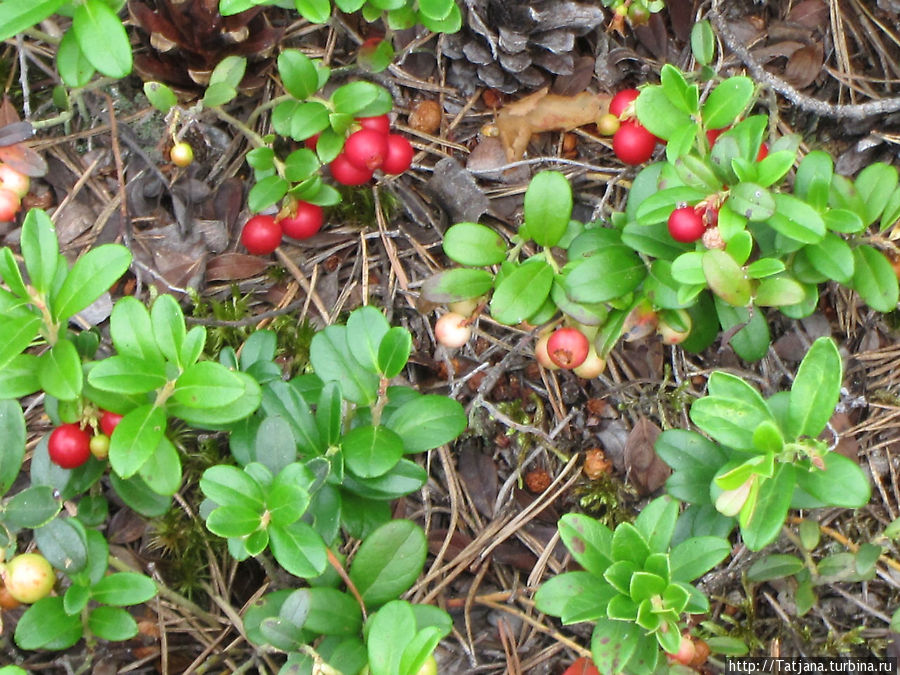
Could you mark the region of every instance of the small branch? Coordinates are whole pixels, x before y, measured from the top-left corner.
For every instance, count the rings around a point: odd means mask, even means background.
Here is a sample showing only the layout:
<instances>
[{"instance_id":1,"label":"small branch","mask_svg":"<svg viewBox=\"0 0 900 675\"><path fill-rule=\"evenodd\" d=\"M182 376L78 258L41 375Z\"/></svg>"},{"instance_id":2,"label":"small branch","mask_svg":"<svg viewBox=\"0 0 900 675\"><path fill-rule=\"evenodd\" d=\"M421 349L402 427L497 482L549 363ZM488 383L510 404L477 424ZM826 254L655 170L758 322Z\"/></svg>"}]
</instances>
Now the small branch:
<instances>
[{"instance_id":1,"label":"small branch","mask_svg":"<svg viewBox=\"0 0 900 675\"><path fill-rule=\"evenodd\" d=\"M251 143L255 147L266 147L266 144L261 135L256 132L239 119L227 113L219 107L210 107L209 110L221 120L232 126L243 134Z\"/></svg>"},{"instance_id":2,"label":"small branch","mask_svg":"<svg viewBox=\"0 0 900 675\"><path fill-rule=\"evenodd\" d=\"M721 0L714 0L708 17L725 45L740 59L754 78L782 95L795 105L802 109L820 116L828 118L861 120L872 116L900 111L900 97L887 98L860 104L831 104L804 94L780 78L766 70L755 58L749 50L731 30L720 11Z\"/></svg>"},{"instance_id":3,"label":"small branch","mask_svg":"<svg viewBox=\"0 0 900 675\"><path fill-rule=\"evenodd\" d=\"M338 573L350 592L356 600L360 606L364 623L367 615L365 604L360 594L340 561L330 548L326 548L328 561L331 565Z\"/></svg>"}]
</instances>

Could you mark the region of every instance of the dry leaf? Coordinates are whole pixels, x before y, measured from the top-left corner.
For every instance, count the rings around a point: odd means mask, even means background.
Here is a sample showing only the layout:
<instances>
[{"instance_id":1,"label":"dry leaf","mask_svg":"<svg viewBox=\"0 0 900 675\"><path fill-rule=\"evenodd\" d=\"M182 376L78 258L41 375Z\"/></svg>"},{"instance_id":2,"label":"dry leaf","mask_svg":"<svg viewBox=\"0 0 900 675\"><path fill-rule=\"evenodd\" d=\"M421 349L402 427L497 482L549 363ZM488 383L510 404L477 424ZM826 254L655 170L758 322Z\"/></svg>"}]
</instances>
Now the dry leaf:
<instances>
[{"instance_id":1,"label":"dry leaf","mask_svg":"<svg viewBox=\"0 0 900 675\"><path fill-rule=\"evenodd\" d=\"M253 277L263 272L268 266L268 261L259 256L237 253L224 253L213 258L207 263L206 277L208 281L230 281Z\"/></svg>"},{"instance_id":2,"label":"dry leaf","mask_svg":"<svg viewBox=\"0 0 900 675\"><path fill-rule=\"evenodd\" d=\"M794 22L813 29L819 29L826 25L829 13L829 6L822 0L805 0L792 7L786 18L787 21Z\"/></svg>"},{"instance_id":3,"label":"dry leaf","mask_svg":"<svg viewBox=\"0 0 900 675\"><path fill-rule=\"evenodd\" d=\"M583 92L574 96L562 96L548 93L548 89L544 88L504 107L499 112L496 125L507 156L508 161L516 161L522 158L532 135L538 133L554 130L566 131L595 122L599 117L608 112L608 107L611 97L606 94L595 94Z\"/></svg>"},{"instance_id":4,"label":"dry leaf","mask_svg":"<svg viewBox=\"0 0 900 675\"><path fill-rule=\"evenodd\" d=\"M789 58L784 74L785 80L797 88L802 89L812 84L816 77L821 73L824 61L823 47L821 43L815 43L797 50Z\"/></svg>"},{"instance_id":5,"label":"dry leaf","mask_svg":"<svg viewBox=\"0 0 900 675\"><path fill-rule=\"evenodd\" d=\"M641 495L647 495L662 487L671 472L670 468L657 456L654 447L655 442L662 430L647 418L641 418L631 431L626 442L624 455L627 474L631 482L638 490Z\"/></svg>"},{"instance_id":6,"label":"dry leaf","mask_svg":"<svg viewBox=\"0 0 900 675\"><path fill-rule=\"evenodd\" d=\"M496 466L491 457L485 453L470 447L463 449L460 453L458 463L458 472L475 507L479 513L487 518L492 518L494 514L494 505L497 497L499 481Z\"/></svg>"}]
</instances>

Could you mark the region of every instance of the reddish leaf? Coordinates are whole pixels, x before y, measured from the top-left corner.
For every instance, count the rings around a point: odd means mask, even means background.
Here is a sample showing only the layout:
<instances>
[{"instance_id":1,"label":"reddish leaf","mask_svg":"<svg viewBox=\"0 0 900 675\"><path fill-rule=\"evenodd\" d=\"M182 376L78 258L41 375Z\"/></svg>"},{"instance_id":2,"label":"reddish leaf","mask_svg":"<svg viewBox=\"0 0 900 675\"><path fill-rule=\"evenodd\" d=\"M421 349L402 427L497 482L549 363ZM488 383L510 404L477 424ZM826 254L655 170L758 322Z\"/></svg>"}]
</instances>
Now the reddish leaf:
<instances>
[{"instance_id":1,"label":"reddish leaf","mask_svg":"<svg viewBox=\"0 0 900 675\"><path fill-rule=\"evenodd\" d=\"M813 29L819 29L826 25L828 19L829 11L828 5L822 0L804 0L792 7L786 18L787 21L797 23Z\"/></svg>"},{"instance_id":2,"label":"reddish leaf","mask_svg":"<svg viewBox=\"0 0 900 675\"><path fill-rule=\"evenodd\" d=\"M46 162L37 152L19 143L11 145L0 146L0 161L7 164L16 171L31 177L36 177L45 175L48 169Z\"/></svg>"},{"instance_id":3,"label":"reddish leaf","mask_svg":"<svg viewBox=\"0 0 900 675\"><path fill-rule=\"evenodd\" d=\"M816 77L821 73L824 61L823 47L821 43L815 43L797 50L792 54L786 66L784 76L787 81L797 88L802 89L812 84Z\"/></svg>"},{"instance_id":4,"label":"reddish leaf","mask_svg":"<svg viewBox=\"0 0 900 675\"><path fill-rule=\"evenodd\" d=\"M487 518L492 518L494 514L494 505L498 492L499 483L496 465L490 455L470 447L462 450L459 455L458 466L458 472L477 511Z\"/></svg>"},{"instance_id":5,"label":"reddish leaf","mask_svg":"<svg viewBox=\"0 0 900 675\"><path fill-rule=\"evenodd\" d=\"M206 275L207 281L229 281L253 277L262 273L268 266L269 262L262 257L239 253L224 253L210 259L207 265Z\"/></svg>"}]
</instances>

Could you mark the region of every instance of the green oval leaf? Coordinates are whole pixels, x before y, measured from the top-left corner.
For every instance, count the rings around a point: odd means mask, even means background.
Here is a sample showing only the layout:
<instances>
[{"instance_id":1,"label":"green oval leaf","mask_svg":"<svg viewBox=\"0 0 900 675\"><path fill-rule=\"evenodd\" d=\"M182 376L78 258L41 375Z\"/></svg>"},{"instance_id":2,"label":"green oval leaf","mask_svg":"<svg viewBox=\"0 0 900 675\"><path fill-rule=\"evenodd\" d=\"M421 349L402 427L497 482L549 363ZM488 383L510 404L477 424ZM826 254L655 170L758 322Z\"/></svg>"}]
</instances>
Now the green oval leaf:
<instances>
[{"instance_id":1,"label":"green oval leaf","mask_svg":"<svg viewBox=\"0 0 900 675\"><path fill-rule=\"evenodd\" d=\"M150 103L158 110L166 115L169 110L177 105L177 98L174 92L166 85L160 82L150 81L144 83L143 90Z\"/></svg>"},{"instance_id":2,"label":"green oval leaf","mask_svg":"<svg viewBox=\"0 0 900 675\"><path fill-rule=\"evenodd\" d=\"M749 77L741 76L736 76L724 80L712 90L701 108L701 114L704 126L713 129L719 129L730 125L741 115L751 102L755 89L755 85Z\"/></svg>"},{"instance_id":3,"label":"green oval leaf","mask_svg":"<svg viewBox=\"0 0 900 675\"><path fill-rule=\"evenodd\" d=\"M75 262L59 289L51 294L52 314L57 321L64 321L89 306L111 287L129 268L132 258L130 251L122 245L106 244L90 250Z\"/></svg>"},{"instance_id":4,"label":"green oval leaf","mask_svg":"<svg viewBox=\"0 0 900 675\"><path fill-rule=\"evenodd\" d=\"M405 453L410 454L424 451L438 447L455 439L464 431L467 425L467 417L461 404L454 399L434 394L428 394L411 399L396 409L385 421L386 426L396 432L402 440Z\"/></svg>"},{"instance_id":5,"label":"green oval leaf","mask_svg":"<svg viewBox=\"0 0 900 675\"><path fill-rule=\"evenodd\" d=\"M394 520L381 526L368 536L359 549L350 567L349 575L367 606L376 607L398 597L410 587L422 571L427 553L426 539L421 527L408 520Z\"/></svg>"},{"instance_id":6,"label":"green oval leaf","mask_svg":"<svg viewBox=\"0 0 900 675\"><path fill-rule=\"evenodd\" d=\"M548 297L554 276L553 269L546 262L540 260L520 265L502 279L495 291L490 305L492 318L503 324L515 325L537 312Z\"/></svg>"},{"instance_id":7,"label":"green oval leaf","mask_svg":"<svg viewBox=\"0 0 900 675\"><path fill-rule=\"evenodd\" d=\"M501 263L505 259L507 251L505 242L502 237L493 230L480 224L467 222L454 225L448 229L444 236L443 249L447 256L459 264L475 267L482 267Z\"/></svg>"},{"instance_id":8,"label":"green oval leaf","mask_svg":"<svg viewBox=\"0 0 900 675\"><path fill-rule=\"evenodd\" d=\"M196 408L212 408L224 406L237 400L244 392L243 383L234 375L220 364L210 361L202 361L187 368L178 378L175 383L175 388L172 395L175 400L183 405Z\"/></svg>"},{"instance_id":9,"label":"green oval leaf","mask_svg":"<svg viewBox=\"0 0 900 675\"><path fill-rule=\"evenodd\" d=\"M391 328L384 336L378 346L377 367L383 376L390 379L397 376L405 366L412 351L412 337L409 331L401 326Z\"/></svg>"},{"instance_id":10,"label":"green oval leaf","mask_svg":"<svg viewBox=\"0 0 900 675\"><path fill-rule=\"evenodd\" d=\"M728 253L718 250L710 250L703 254L702 265L704 276L711 290L719 297L734 306L740 307L745 306L750 302L751 294L751 286L743 270Z\"/></svg>"},{"instance_id":11,"label":"green oval leaf","mask_svg":"<svg viewBox=\"0 0 900 675\"><path fill-rule=\"evenodd\" d=\"M482 270L457 268L436 274L426 279L422 286L421 292L423 297L431 302L442 304L450 303L479 297L486 294L493 287L494 277L489 272Z\"/></svg>"},{"instance_id":12,"label":"green oval leaf","mask_svg":"<svg viewBox=\"0 0 900 675\"><path fill-rule=\"evenodd\" d=\"M527 235L539 245L546 247L555 246L565 233L571 218L573 203L571 186L563 174L555 171L543 171L534 176L526 191L524 202L524 225Z\"/></svg>"},{"instance_id":13,"label":"green oval leaf","mask_svg":"<svg viewBox=\"0 0 900 675\"><path fill-rule=\"evenodd\" d=\"M64 84L69 87L74 88L82 87L89 82L95 71L94 67L84 54L79 46L74 30L67 30L57 48L56 61L57 69Z\"/></svg>"},{"instance_id":14,"label":"green oval leaf","mask_svg":"<svg viewBox=\"0 0 900 675\"><path fill-rule=\"evenodd\" d=\"M83 387L83 376L81 359L74 344L69 339L60 339L51 349L39 357L39 367L38 376L41 387L49 394L63 401L70 401L79 397Z\"/></svg>"},{"instance_id":15,"label":"green oval leaf","mask_svg":"<svg viewBox=\"0 0 900 675\"><path fill-rule=\"evenodd\" d=\"M128 478L136 473L152 455L161 441L166 429L166 415L162 408L147 404L126 414L114 431L110 439L109 460L114 471L122 478Z\"/></svg>"},{"instance_id":16,"label":"green oval leaf","mask_svg":"<svg viewBox=\"0 0 900 675\"><path fill-rule=\"evenodd\" d=\"M764 221L768 219L775 213L776 205L775 199L769 191L760 185L749 182L741 182L730 190L728 201L729 207L737 213L752 221Z\"/></svg>"},{"instance_id":17,"label":"green oval leaf","mask_svg":"<svg viewBox=\"0 0 900 675\"><path fill-rule=\"evenodd\" d=\"M268 207L273 205L280 201L287 193L290 184L283 178L277 175L273 175L262 179L252 187L248 196L248 207L253 213L257 213Z\"/></svg>"},{"instance_id":18,"label":"green oval leaf","mask_svg":"<svg viewBox=\"0 0 900 675\"><path fill-rule=\"evenodd\" d=\"M667 140L681 128L691 123L691 117L673 104L669 99L661 86L650 86L642 89L635 103L635 108L638 120L646 129L659 138Z\"/></svg>"},{"instance_id":19,"label":"green oval leaf","mask_svg":"<svg viewBox=\"0 0 900 675\"><path fill-rule=\"evenodd\" d=\"M635 289L646 276L647 270L640 258L630 249L624 246L610 246L599 251L578 265L566 276L564 284L565 290L570 299L576 302L596 303L609 301L623 296Z\"/></svg>"},{"instance_id":20,"label":"green oval leaf","mask_svg":"<svg viewBox=\"0 0 900 675\"><path fill-rule=\"evenodd\" d=\"M89 614L87 624L92 633L99 638L110 641L122 641L127 640L138 634L138 624L130 613L120 608L101 606L93 609Z\"/></svg>"},{"instance_id":21,"label":"green oval leaf","mask_svg":"<svg viewBox=\"0 0 900 675\"><path fill-rule=\"evenodd\" d=\"M805 568L803 561L793 555L779 554L771 554L754 562L747 571L747 577L752 581L759 582L791 576L799 572Z\"/></svg>"},{"instance_id":22,"label":"green oval leaf","mask_svg":"<svg viewBox=\"0 0 900 675\"><path fill-rule=\"evenodd\" d=\"M881 252L869 245L862 245L853 249L854 265L854 273L851 285L868 305L878 311L886 313L895 310L898 300L898 280L892 266Z\"/></svg>"},{"instance_id":23,"label":"green oval leaf","mask_svg":"<svg viewBox=\"0 0 900 675\"><path fill-rule=\"evenodd\" d=\"M327 565L327 551L320 535L309 525L302 521L297 521L287 526L270 525L268 529L270 540L270 548L276 560L285 570L294 575L303 578L310 578L320 575L325 569Z\"/></svg>"},{"instance_id":24,"label":"green oval leaf","mask_svg":"<svg viewBox=\"0 0 900 675\"><path fill-rule=\"evenodd\" d=\"M53 596L43 598L31 606L18 621L14 633L15 642L20 648L29 650L44 649L62 650L72 646L82 637L83 631L80 614L70 616L64 611L63 597Z\"/></svg>"},{"instance_id":25,"label":"green oval leaf","mask_svg":"<svg viewBox=\"0 0 900 675\"><path fill-rule=\"evenodd\" d=\"M806 290L800 283L789 277L780 276L763 279L756 288L754 299L755 304L762 307L767 306L777 307L795 305L803 301L806 296Z\"/></svg>"},{"instance_id":26,"label":"green oval leaf","mask_svg":"<svg viewBox=\"0 0 900 675\"><path fill-rule=\"evenodd\" d=\"M100 73L113 78L122 78L131 73L132 67L132 55L131 46L123 24L111 7L103 0L84 0L83 4L78 5L73 13L72 26L81 49L85 56Z\"/></svg>"},{"instance_id":27,"label":"green oval leaf","mask_svg":"<svg viewBox=\"0 0 900 675\"><path fill-rule=\"evenodd\" d=\"M396 465L402 456L404 451L403 442L399 436L389 428L382 426L365 425L356 428L345 434L341 440L341 447L344 459L349 469L358 476L364 478L371 478L383 475Z\"/></svg>"},{"instance_id":28,"label":"green oval leaf","mask_svg":"<svg viewBox=\"0 0 900 675\"><path fill-rule=\"evenodd\" d=\"M800 242L811 244L819 243L825 235L825 223L819 212L803 201L791 195L785 194L775 194L775 212L767 221L772 228L785 236Z\"/></svg>"},{"instance_id":29,"label":"green oval leaf","mask_svg":"<svg viewBox=\"0 0 900 675\"><path fill-rule=\"evenodd\" d=\"M279 54L277 61L277 67L285 90L296 99L306 99L318 89L318 76L315 65L305 54L295 49L286 49ZM330 14L330 4L324 18L326 22ZM312 21L317 24L325 21Z\"/></svg>"},{"instance_id":30,"label":"green oval leaf","mask_svg":"<svg viewBox=\"0 0 900 675\"><path fill-rule=\"evenodd\" d=\"M157 589L155 582L148 577L142 574L123 572L125 573L115 573L104 577L91 587L91 595L94 600L103 604L121 607L140 604L149 600L156 595Z\"/></svg>"}]
</instances>

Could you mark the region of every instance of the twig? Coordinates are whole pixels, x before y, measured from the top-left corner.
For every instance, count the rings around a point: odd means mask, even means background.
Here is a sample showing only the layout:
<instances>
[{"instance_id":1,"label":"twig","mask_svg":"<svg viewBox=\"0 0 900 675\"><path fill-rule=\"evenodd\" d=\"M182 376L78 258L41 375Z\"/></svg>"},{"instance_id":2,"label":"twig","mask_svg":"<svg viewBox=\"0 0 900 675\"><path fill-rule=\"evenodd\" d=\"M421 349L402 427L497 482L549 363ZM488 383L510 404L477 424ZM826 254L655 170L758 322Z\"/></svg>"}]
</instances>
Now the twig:
<instances>
[{"instance_id":1,"label":"twig","mask_svg":"<svg viewBox=\"0 0 900 675\"><path fill-rule=\"evenodd\" d=\"M821 117L860 120L876 115L900 111L900 97L886 98L859 104L831 104L804 94L780 78L766 70L753 56L748 49L731 30L720 11L721 0L713 0L712 7L708 13L708 17L724 44L737 55L755 79L781 94L798 107Z\"/></svg>"}]
</instances>

